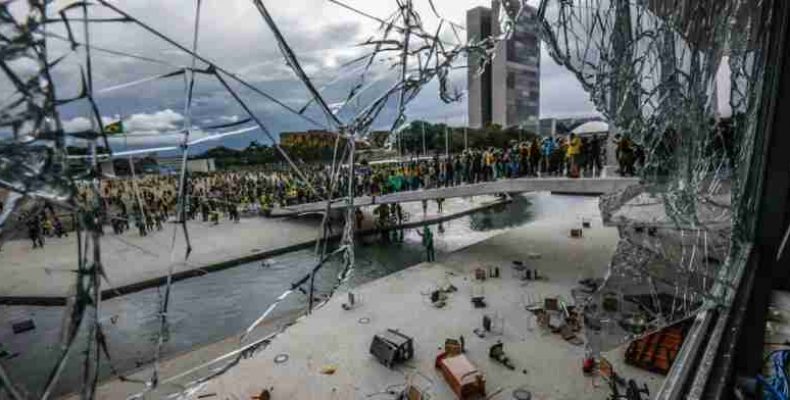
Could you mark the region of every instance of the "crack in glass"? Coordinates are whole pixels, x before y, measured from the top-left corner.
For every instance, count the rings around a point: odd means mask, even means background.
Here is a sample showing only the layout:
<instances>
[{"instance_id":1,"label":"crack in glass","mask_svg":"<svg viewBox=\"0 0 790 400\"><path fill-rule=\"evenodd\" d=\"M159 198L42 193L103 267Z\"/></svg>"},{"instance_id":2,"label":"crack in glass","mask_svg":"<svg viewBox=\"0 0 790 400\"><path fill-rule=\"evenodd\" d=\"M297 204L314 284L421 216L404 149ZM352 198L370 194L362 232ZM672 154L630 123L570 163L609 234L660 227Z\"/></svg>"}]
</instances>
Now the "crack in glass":
<instances>
[{"instance_id":1,"label":"crack in glass","mask_svg":"<svg viewBox=\"0 0 790 400\"><path fill-rule=\"evenodd\" d=\"M354 141L365 137L389 107L396 104L391 130L397 132L407 124L406 107L431 80L439 81L439 99L448 103L462 99L461 91L452 87L449 73L473 53L483 68L515 26L512 15L502 14L502 34L466 43L461 41L457 30L463 28L441 17L431 1L431 9L440 22L436 31L427 31L411 0L395 0L396 12L386 19L378 19L337 0L329 1L359 15L380 21L380 34L361 44L370 51L345 67L341 74L356 75L356 83L340 102L331 103L309 77L262 0L251 0L272 33L287 65L311 96L299 111L200 53L199 49L201 0L196 0L192 45L183 44L138 18L115 2L100 0L89 2L77 1L12 0L0 2L0 70L14 92L0 104L0 188L4 189L4 208L0 216L0 229L22 222L14 216L49 206L72 213L77 235L77 262L73 295L67 301L60 353L43 388L19 388L0 367L0 395L15 399L52 397L69 358L82 356L81 398L95 398L100 370L104 364L119 380L141 384L140 399L165 382L187 390L229 369L268 343L268 337L245 343L257 326L286 298L297 291L309 295L312 309L315 276L330 258L341 258L336 279L324 301L352 276L354 267ZM177 384L176 378L196 376L191 371L163 380L158 373L163 344L168 341L173 265L187 261L192 249L186 218L191 186L186 164L191 146L252 131L261 131L301 181L315 193L330 193L328 200L346 202L345 223L340 247L328 253L327 208L316 244L317 262L312 271L292 284L241 336L238 343L246 350L218 359L226 363L186 385ZM101 161L128 158L130 165L134 156L174 150L181 151L175 219L172 233L170 265L159 303L159 324L151 376L144 381L129 379L115 368L103 328L101 283L110 281L101 260L102 227L108 220L117 219L101 200ZM184 79L184 119L179 146L116 151L110 146L108 122L103 120L101 96L111 91L132 88L177 78ZM272 135L264 121L253 112L234 87L242 87L303 121L338 133L332 166L333 176L329 188L316 188ZM210 135L193 140L192 107L196 82L209 79L217 81L248 116L240 122L206 128ZM120 24L138 27L189 59L188 65L180 65L175 57L160 59L91 44L97 29L105 24ZM112 55L142 63L166 65L171 71L94 90L97 54ZM79 91L69 97L58 97L50 73L64 58L80 58L74 77ZM59 106L82 105L91 128L67 133L59 116ZM51 42L67 43L69 51L54 58L47 51ZM145 211L140 202L140 188L133 186L139 214L145 218ZM388 79L379 69L383 63L399 73ZM84 154L70 154L67 146L79 142ZM333 200L334 187L344 188L345 196ZM72 168L71 161L86 162L86 169ZM184 246L183 257L176 256L180 236ZM312 115L317 107L325 122ZM448 42L446 32L451 33L457 42Z\"/></svg>"},{"instance_id":2,"label":"crack in glass","mask_svg":"<svg viewBox=\"0 0 790 400\"><path fill-rule=\"evenodd\" d=\"M638 158L643 185L602 198L601 209L606 221L619 227L621 239L604 283L586 298L585 315L590 351L597 354L697 314L701 310L722 305L735 291L744 259L737 256L751 240L746 194L755 187L744 180L754 153L755 107L761 83L760 51L764 42L767 2L728 1L598 0L543 0L540 9L544 40L553 59L575 74L599 111L611 121L616 133L638 150L627 156ZM733 115L720 118L718 96L729 95ZM731 93L718 93L720 78L731 80ZM609 152L620 158L624 149L611 147ZM724 64L731 73L721 73Z\"/></svg>"}]
</instances>

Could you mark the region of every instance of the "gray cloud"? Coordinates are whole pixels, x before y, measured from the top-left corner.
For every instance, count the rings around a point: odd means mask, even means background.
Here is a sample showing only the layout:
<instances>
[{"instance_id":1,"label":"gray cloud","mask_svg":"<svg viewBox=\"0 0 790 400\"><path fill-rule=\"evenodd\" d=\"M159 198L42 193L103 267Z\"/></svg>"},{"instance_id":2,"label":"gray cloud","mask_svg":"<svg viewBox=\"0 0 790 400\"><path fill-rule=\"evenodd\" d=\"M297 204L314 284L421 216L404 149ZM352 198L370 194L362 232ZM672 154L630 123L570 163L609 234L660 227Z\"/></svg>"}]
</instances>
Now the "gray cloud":
<instances>
[{"instance_id":1,"label":"gray cloud","mask_svg":"<svg viewBox=\"0 0 790 400\"><path fill-rule=\"evenodd\" d=\"M271 33L250 1L242 0L226 0L219 2L204 2L198 52L229 70L237 72L250 82L293 108L301 108L310 97L284 61ZM349 70L340 66L367 50L357 45L374 33L379 25L322 0L290 0L286 2L266 1L278 25L298 56L303 67L319 87L333 81L324 91L328 102L337 104L344 100L355 78L354 74L338 77ZM178 120L162 121L159 117L182 115L184 103L184 79L179 76L108 92L97 97L102 115L125 117L151 132L167 131L157 128L179 126ZM162 60L175 65L188 65L192 61L188 55L132 24L97 24L92 27L91 43L107 48ZM573 76L543 53L541 107L543 116L591 114L595 110ZM172 0L153 3L145 0L128 0L118 5L183 45L190 46L194 16L194 1ZM172 71L175 67L93 52L94 86L97 90ZM244 112L212 77L199 75L192 110L194 124L205 126L232 116L244 116ZM448 105L438 100L438 84L434 82L424 88L407 110L409 119L445 120L457 126L465 122L466 100ZM231 84L272 132L317 128L308 123L237 84ZM59 99L75 96L80 92L79 67L84 64L84 53L78 50L56 68L54 78ZM437 7L443 16L458 22L464 22L464 9L491 2L483 0L435 0ZM76 102L60 109L63 117L69 124L84 123L89 114L86 102ZM396 9L394 2L349 0L351 4L375 15L386 16ZM426 1L416 0L417 5L429 29L435 19ZM466 78L465 70L457 70L451 76L452 83L464 90ZM68 44L52 40L51 53L55 55L67 53ZM392 77L396 72L383 63L377 67L376 76ZM387 126L395 112L388 108L377 127ZM313 107L306 114L321 121L320 113ZM115 16L110 12L94 7L97 16ZM367 98L375 97L385 85L374 87ZM242 145L241 139L236 138L228 140L228 145ZM66 34L62 26L53 28L54 33ZM77 41L84 40L75 28ZM178 139L163 138L174 142Z\"/></svg>"}]
</instances>

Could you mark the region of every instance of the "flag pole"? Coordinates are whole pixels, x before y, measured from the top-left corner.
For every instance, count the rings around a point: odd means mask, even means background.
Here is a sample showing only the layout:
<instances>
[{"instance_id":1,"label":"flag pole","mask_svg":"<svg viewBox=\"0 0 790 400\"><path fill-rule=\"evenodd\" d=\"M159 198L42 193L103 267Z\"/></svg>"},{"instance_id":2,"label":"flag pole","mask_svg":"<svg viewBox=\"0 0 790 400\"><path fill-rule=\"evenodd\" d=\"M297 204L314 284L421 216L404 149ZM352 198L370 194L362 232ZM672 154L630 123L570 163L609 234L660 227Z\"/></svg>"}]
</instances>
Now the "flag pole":
<instances>
[{"instance_id":1,"label":"flag pole","mask_svg":"<svg viewBox=\"0 0 790 400\"><path fill-rule=\"evenodd\" d=\"M128 158L128 162L130 170L132 177L132 184L134 192L134 196L136 199L142 220L140 222L145 225L146 217L145 212L140 194L136 176L134 164L133 159L133 155L129 151ZM122 133L124 137L125 147L127 151L129 150L128 141L128 132L123 127L123 119L122 117L118 120L122 128Z\"/></svg>"},{"instance_id":2,"label":"flag pole","mask_svg":"<svg viewBox=\"0 0 790 400\"><path fill-rule=\"evenodd\" d=\"M423 120L421 125L422 127L422 149L423 147L422 155L425 156L427 152L426 149L425 129L425 126L426 122L424 121Z\"/></svg>"}]
</instances>

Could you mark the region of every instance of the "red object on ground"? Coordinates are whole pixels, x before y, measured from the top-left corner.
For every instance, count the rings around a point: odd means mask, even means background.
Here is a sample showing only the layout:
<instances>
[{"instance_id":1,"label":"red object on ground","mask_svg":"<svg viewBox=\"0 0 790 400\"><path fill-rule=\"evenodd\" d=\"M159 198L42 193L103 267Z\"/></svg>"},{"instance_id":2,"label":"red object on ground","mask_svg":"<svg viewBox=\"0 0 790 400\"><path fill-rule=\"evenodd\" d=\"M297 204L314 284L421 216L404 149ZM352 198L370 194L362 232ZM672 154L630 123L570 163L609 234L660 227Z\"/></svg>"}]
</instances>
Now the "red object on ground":
<instances>
[{"instance_id":1,"label":"red object on ground","mask_svg":"<svg viewBox=\"0 0 790 400\"><path fill-rule=\"evenodd\" d=\"M583 363L582 367L584 374L588 374L592 373L595 367L595 362L594 358L590 357L583 359Z\"/></svg>"},{"instance_id":2,"label":"red object on ground","mask_svg":"<svg viewBox=\"0 0 790 400\"><path fill-rule=\"evenodd\" d=\"M441 353L436 360L436 364L442 373L445 380L450 386L453 391L460 400L475 398L479 397L485 397L485 380L481 372L470 362L466 356L462 354L447 357L446 353Z\"/></svg>"},{"instance_id":3,"label":"red object on ground","mask_svg":"<svg viewBox=\"0 0 790 400\"><path fill-rule=\"evenodd\" d=\"M625 360L627 364L656 373L667 375L676 358L685 339L686 333L691 323L685 321L684 322L673 325L639 339L632 341L626 350L625 355Z\"/></svg>"},{"instance_id":4,"label":"red object on ground","mask_svg":"<svg viewBox=\"0 0 790 400\"><path fill-rule=\"evenodd\" d=\"M447 356L447 353L445 352L441 352L435 359L435 368L439 369L441 365L440 362L443 359Z\"/></svg>"}]
</instances>

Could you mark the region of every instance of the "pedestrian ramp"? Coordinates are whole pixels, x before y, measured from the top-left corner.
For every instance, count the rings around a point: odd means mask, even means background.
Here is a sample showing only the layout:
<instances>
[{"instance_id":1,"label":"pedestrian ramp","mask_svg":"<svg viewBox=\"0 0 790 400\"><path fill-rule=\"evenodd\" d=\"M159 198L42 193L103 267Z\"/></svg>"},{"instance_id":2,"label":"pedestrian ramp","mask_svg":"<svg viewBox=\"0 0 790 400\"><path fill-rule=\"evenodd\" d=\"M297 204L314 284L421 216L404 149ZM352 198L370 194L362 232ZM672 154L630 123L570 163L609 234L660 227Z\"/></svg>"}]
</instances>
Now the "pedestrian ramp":
<instances>
[{"instance_id":1,"label":"pedestrian ramp","mask_svg":"<svg viewBox=\"0 0 790 400\"><path fill-rule=\"evenodd\" d=\"M419 190L398 192L377 196L360 196L355 198L353 203L354 207L360 207L383 204L414 202L444 198L467 197L482 195L509 194L531 192L548 192L583 195L600 195L615 192L639 183L639 179L626 177L598 178L574 178L553 177L549 178L524 178L504 179L495 181ZM327 200L284 207L278 207L272 210L272 216L292 216L325 212L327 208ZM335 199L331 202L330 210L343 210L349 205L345 198Z\"/></svg>"}]
</instances>

